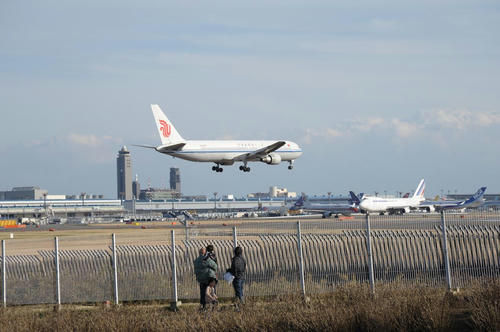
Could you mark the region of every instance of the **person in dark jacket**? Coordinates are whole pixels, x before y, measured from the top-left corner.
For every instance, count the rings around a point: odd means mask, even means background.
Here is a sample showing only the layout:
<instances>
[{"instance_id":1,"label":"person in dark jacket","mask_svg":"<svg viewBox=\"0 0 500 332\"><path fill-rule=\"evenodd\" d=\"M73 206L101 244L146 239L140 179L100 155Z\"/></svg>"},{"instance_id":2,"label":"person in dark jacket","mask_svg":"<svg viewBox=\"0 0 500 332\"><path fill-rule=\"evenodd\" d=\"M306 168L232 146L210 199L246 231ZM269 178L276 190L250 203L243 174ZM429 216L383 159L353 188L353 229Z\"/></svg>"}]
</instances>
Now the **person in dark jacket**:
<instances>
[{"instance_id":1,"label":"person in dark jacket","mask_svg":"<svg viewBox=\"0 0 500 332\"><path fill-rule=\"evenodd\" d=\"M215 277L215 272L217 268L217 264L211 259L206 260L206 249L202 247L199 251L199 256L194 262L194 271L196 276L196 280L198 281L200 288L200 301L201 309L204 309L206 305L206 299L205 294L209 283L209 279Z\"/></svg>"},{"instance_id":2,"label":"person in dark jacket","mask_svg":"<svg viewBox=\"0 0 500 332\"><path fill-rule=\"evenodd\" d=\"M245 280L246 268L246 262L242 255L243 251L241 247L237 246L234 250L234 257L232 258L231 267L228 271L234 276L233 282L233 287L235 291L235 297L242 303L244 299L243 290L243 285Z\"/></svg>"}]
</instances>

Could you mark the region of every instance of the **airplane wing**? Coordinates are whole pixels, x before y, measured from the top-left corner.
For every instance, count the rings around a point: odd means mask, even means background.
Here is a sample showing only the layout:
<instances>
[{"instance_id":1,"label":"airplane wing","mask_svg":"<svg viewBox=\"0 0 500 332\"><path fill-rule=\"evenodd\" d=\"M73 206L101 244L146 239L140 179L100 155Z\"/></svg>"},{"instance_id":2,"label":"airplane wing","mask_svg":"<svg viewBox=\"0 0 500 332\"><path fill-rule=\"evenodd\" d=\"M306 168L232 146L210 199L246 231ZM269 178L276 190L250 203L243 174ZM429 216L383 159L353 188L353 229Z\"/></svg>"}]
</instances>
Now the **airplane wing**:
<instances>
[{"instance_id":1,"label":"airplane wing","mask_svg":"<svg viewBox=\"0 0 500 332\"><path fill-rule=\"evenodd\" d=\"M239 161L250 160L265 156L272 152L276 151L277 150L286 144L286 142L284 141L277 141L277 142L252 152L246 153L238 156L234 158L235 161Z\"/></svg>"}]
</instances>

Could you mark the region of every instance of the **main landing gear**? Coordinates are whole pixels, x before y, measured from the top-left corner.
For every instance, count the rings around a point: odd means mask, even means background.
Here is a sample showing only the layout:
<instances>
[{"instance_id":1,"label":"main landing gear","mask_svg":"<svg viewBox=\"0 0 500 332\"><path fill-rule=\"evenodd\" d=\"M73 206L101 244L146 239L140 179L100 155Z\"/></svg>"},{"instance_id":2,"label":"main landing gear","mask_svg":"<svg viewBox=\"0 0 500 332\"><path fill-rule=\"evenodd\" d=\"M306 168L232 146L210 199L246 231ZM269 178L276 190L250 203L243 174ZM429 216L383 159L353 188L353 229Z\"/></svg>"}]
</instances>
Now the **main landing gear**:
<instances>
[{"instance_id":1,"label":"main landing gear","mask_svg":"<svg viewBox=\"0 0 500 332\"><path fill-rule=\"evenodd\" d=\"M288 169L291 170L293 169L293 160L290 160L289 163Z\"/></svg>"},{"instance_id":2,"label":"main landing gear","mask_svg":"<svg viewBox=\"0 0 500 332\"><path fill-rule=\"evenodd\" d=\"M241 166L240 165L239 169L244 172L250 172L250 167L247 167L246 164Z\"/></svg>"},{"instance_id":3,"label":"main landing gear","mask_svg":"<svg viewBox=\"0 0 500 332\"><path fill-rule=\"evenodd\" d=\"M220 167L218 163L217 165L212 167L212 170L216 172L223 172L223 168Z\"/></svg>"}]
</instances>

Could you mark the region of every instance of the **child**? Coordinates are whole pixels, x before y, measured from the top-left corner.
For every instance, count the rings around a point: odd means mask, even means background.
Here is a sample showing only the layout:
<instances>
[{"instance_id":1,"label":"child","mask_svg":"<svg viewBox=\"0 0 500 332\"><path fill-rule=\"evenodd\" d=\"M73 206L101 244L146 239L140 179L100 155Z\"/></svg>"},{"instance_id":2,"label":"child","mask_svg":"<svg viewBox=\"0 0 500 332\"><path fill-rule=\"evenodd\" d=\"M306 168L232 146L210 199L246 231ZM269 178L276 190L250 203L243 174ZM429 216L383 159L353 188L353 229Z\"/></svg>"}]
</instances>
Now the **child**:
<instances>
[{"instance_id":1,"label":"child","mask_svg":"<svg viewBox=\"0 0 500 332\"><path fill-rule=\"evenodd\" d=\"M208 282L208 286L206 290L206 296L205 294L206 302L207 304L211 304L212 306L212 310L213 310L217 307L218 303L218 298L215 291L215 287L217 283L216 279L211 277Z\"/></svg>"},{"instance_id":2,"label":"child","mask_svg":"<svg viewBox=\"0 0 500 332\"><path fill-rule=\"evenodd\" d=\"M206 254L204 259L212 259L217 265L217 260L216 256L214 252L214 246L210 244L206 248Z\"/></svg>"}]
</instances>

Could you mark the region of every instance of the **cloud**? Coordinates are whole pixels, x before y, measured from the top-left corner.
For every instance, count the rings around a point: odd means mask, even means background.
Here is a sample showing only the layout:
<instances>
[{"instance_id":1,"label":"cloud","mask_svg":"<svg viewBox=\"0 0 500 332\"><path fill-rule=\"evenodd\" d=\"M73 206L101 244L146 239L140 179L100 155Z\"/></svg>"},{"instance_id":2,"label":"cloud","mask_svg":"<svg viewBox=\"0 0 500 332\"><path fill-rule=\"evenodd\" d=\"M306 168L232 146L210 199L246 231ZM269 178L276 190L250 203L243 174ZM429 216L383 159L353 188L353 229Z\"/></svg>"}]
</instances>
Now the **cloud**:
<instances>
[{"instance_id":1,"label":"cloud","mask_svg":"<svg viewBox=\"0 0 500 332\"><path fill-rule=\"evenodd\" d=\"M392 126L396 131L397 135L402 138L407 138L412 136L416 134L418 130L419 129L417 124L415 124L395 118L391 121Z\"/></svg>"},{"instance_id":2,"label":"cloud","mask_svg":"<svg viewBox=\"0 0 500 332\"><path fill-rule=\"evenodd\" d=\"M305 144L311 144L315 138L319 138L322 140L332 140L343 136L343 133L339 130L331 128L329 128L318 130L307 128L303 137L302 140Z\"/></svg>"},{"instance_id":3,"label":"cloud","mask_svg":"<svg viewBox=\"0 0 500 332\"><path fill-rule=\"evenodd\" d=\"M87 147L94 148L99 148L106 144L111 143L121 143L121 139L114 138L110 136L103 136L99 137L95 135L91 134L78 134L72 133L67 136L69 142L73 144L80 145Z\"/></svg>"},{"instance_id":4,"label":"cloud","mask_svg":"<svg viewBox=\"0 0 500 332\"><path fill-rule=\"evenodd\" d=\"M376 117L374 118L370 118L358 119L360 118L350 121L348 121L347 126L350 132L354 131L367 132L372 130L377 127L382 126L385 124L386 120L380 117Z\"/></svg>"},{"instance_id":5,"label":"cloud","mask_svg":"<svg viewBox=\"0 0 500 332\"><path fill-rule=\"evenodd\" d=\"M314 138L328 139L372 134L378 130L383 129L383 132L391 132L399 138L407 140L424 135L441 144L442 140L441 133L445 131L450 134L460 134L468 130L472 130L476 128L482 128L500 125L500 113L492 112L471 111L462 109L435 109L418 112L415 116L409 118L403 118L397 117L387 118L379 117L357 118L339 121L337 126L333 128L317 129L308 128L306 131L304 142L310 144Z\"/></svg>"},{"instance_id":6,"label":"cloud","mask_svg":"<svg viewBox=\"0 0 500 332\"><path fill-rule=\"evenodd\" d=\"M91 134L89 135L75 134L73 133L68 135L68 137L69 141L73 143L78 145L82 145L90 147L97 147L102 144L102 140L96 136Z\"/></svg>"},{"instance_id":7,"label":"cloud","mask_svg":"<svg viewBox=\"0 0 500 332\"><path fill-rule=\"evenodd\" d=\"M335 129L329 128L327 128L323 134L324 137L327 138L334 138L342 136L342 133L339 131Z\"/></svg>"},{"instance_id":8,"label":"cloud","mask_svg":"<svg viewBox=\"0 0 500 332\"><path fill-rule=\"evenodd\" d=\"M424 122L426 126L430 126L434 125L443 128L448 128L462 130L469 129L473 127L488 127L493 125L500 124L500 113L490 112L473 112L468 110L456 109L458 110L437 109L426 111L421 112L421 117L425 120Z\"/></svg>"}]
</instances>

